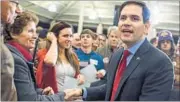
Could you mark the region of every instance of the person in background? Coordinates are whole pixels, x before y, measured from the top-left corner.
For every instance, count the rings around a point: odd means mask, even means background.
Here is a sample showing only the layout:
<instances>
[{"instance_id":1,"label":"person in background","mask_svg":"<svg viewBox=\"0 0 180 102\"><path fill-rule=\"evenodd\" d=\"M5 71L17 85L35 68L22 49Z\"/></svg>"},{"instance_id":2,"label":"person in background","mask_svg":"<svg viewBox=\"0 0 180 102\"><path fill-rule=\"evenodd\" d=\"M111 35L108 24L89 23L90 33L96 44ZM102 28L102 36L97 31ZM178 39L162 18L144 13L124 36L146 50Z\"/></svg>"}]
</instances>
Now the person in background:
<instances>
[{"instance_id":1,"label":"person in background","mask_svg":"<svg viewBox=\"0 0 180 102\"><path fill-rule=\"evenodd\" d=\"M7 45L8 48L11 52L13 56L14 60L15 67L14 80L17 92L18 100L19 101L63 101L64 99L64 92L60 92L56 94L54 94L54 92L52 88L51 87L47 87L43 89L37 88L35 79L32 60L32 56L30 52L30 49L34 48L36 39L37 39L36 26L39 20L38 19L36 15L31 12L22 12L22 13L18 15L15 19L14 23L12 25L10 30L11 34L12 40L9 41Z\"/></svg>"},{"instance_id":2,"label":"person in background","mask_svg":"<svg viewBox=\"0 0 180 102\"><path fill-rule=\"evenodd\" d=\"M35 29L37 29L36 32L39 36L40 31L43 30L43 27L39 26Z\"/></svg>"},{"instance_id":3,"label":"person in background","mask_svg":"<svg viewBox=\"0 0 180 102\"><path fill-rule=\"evenodd\" d=\"M75 50L79 49L81 46L80 34L76 33L75 32L72 36L72 48Z\"/></svg>"},{"instance_id":4,"label":"person in background","mask_svg":"<svg viewBox=\"0 0 180 102\"><path fill-rule=\"evenodd\" d=\"M92 46L95 33L89 29L84 29L81 34L80 37L82 46L81 44L81 48L75 51L77 55L80 62L80 68L82 68L88 66L89 64L93 64L96 67L97 71L104 70L104 65L102 57L98 54L92 50ZM98 78L102 78L105 74L104 72L102 77L100 74L97 74L97 76ZM98 71L97 73L99 73Z\"/></svg>"},{"instance_id":5,"label":"person in background","mask_svg":"<svg viewBox=\"0 0 180 102\"><path fill-rule=\"evenodd\" d=\"M37 51L33 51L34 63L34 69L35 75L37 70L38 65L38 61L37 56L38 58L37 54L39 50L44 49L45 49L51 45L49 44L51 43L47 42L47 38L46 38L48 33L48 29L42 29L39 27L36 28L40 28L35 32L37 32L38 38L37 38L35 46L38 48L34 49L35 50Z\"/></svg>"},{"instance_id":6,"label":"person in background","mask_svg":"<svg viewBox=\"0 0 180 102\"><path fill-rule=\"evenodd\" d=\"M71 45L73 31L72 30L72 26L66 22L60 21L55 24L52 27L47 34L47 42L49 42L51 43L47 45L51 45L43 49L39 50L37 55L38 65L36 73L36 78L38 87L43 88L50 86L54 91L56 93L64 90L63 88L67 86L64 86L66 77L68 76L69 77L75 78L78 80L78 84L83 84L85 79L84 78L80 73L78 59L76 55L72 50Z\"/></svg>"},{"instance_id":7,"label":"person in background","mask_svg":"<svg viewBox=\"0 0 180 102\"><path fill-rule=\"evenodd\" d=\"M111 27L109 27L107 37L108 35L108 40L107 44L103 47L97 49L96 52L102 56L103 57L103 61L105 65L105 69L107 70L107 65L109 62L111 56L118 48L119 41L120 41L117 30L118 28L115 26Z\"/></svg>"},{"instance_id":8,"label":"person in background","mask_svg":"<svg viewBox=\"0 0 180 102\"><path fill-rule=\"evenodd\" d=\"M180 36L179 39L178 39L175 53L175 57L174 62L175 60L174 71L175 77L173 90L172 90L170 98L169 102L170 101L180 101L180 96L179 98L180 92Z\"/></svg>"},{"instance_id":9,"label":"person in background","mask_svg":"<svg viewBox=\"0 0 180 102\"><path fill-rule=\"evenodd\" d=\"M111 26L113 27L109 27L108 32L108 41L104 46L97 49L96 52L102 56L103 58L103 60L106 72L107 72L106 74L109 72L110 71L107 71L112 69L107 69L107 66L109 62L111 55L117 50L118 50L119 47L120 49L122 41L119 39L119 34L118 36L119 32L116 30L119 29L115 26ZM102 78L101 79L101 80L91 83L90 87L91 86L92 87L101 85L106 83L107 79L107 76L106 75ZM100 72L99 75L100 75L102 76Z\"/></svg>"},{"instance_id":10,"label":"person in background","mask_svg":"<svg viewBox=\"0 0 180 102\"><path fill-rule=\"evenodd\" d=\"M21 11L19 7L19 3L18 0L1 0L1 18L0 39L0 46L1 64L1 101L17 101L17 94L14 82L14 77L13 79L14 71L14 61L11 53L8 49L6 45L4 43L4 39L5 35L4 32L6 25L9 25L13 23L16 16L16 15L20 13Z\"/></svg>"},{"instance_id":11,"label":"person in background","mask_svg":"<svg viewBox=\"0 0 180 102\"><path fill-rule=\"evenodd\" d=\"M158 44L157 48L158 48L168 55L169 57L172 61L173 62L174 61L175 53L175 45L173 37L171 32L167 30L162 30L164 31L160 31L158 34Z\"/></svg>"},{"instance_id":12,"label":"person in background","mask_svg":"<svg viewBox=\"0 0 180 102\"><path fill-rule=\"evenodd\" d=\"M104 47L106 44L107 36L104 34L98 34L99 42L99 48Z\"/></svg>"},{"instance_id":13,"label":"person in background","mask_svg":"<svg viewBox=\"0 0 180 102\"><path fill-rule=\"evenodd\" d=\"M177 88L180 92L180 36L179 38L176 46L175 59L175 66L173 67L175 67L174 71L175 75L175 85L174 83L176 89ZM180 94L180 93L179 92L179 94ZM180 98L179 97L179 99L180 99Z\"/></svg>"},{"instance_id":14,"label":"person in background","mask_svg":"<svg viewBox=\"0 0 180 102\"><path fill-rule=\"evenodd\" d=\"M93 39L94 40L92 46L92 50L95 51L96 51L99 46L99 42L100 44L98 36L95 32Z\"/></svg>"},{"instance_id":15,"label":"person in background","mask_svg":"<svg viewBox=\"0 0 180 102\"><path fill-rule=\"evenodd\" d=\"M46 44L48 44L47 39L48 38L46 38L48 33L48 29L43 29L39 32L38 41L39 39L38 46L38 50L46 48L48 46L50 46Z\"/></svg>"},{"instance_id":16,"label":"person in background","mask_svg":"<svg viewBox=\"0 0 180 102\"><path fill-rule=\"evenodd\" d=\"M155 37L151 39L150 42L154 47L157 47L158 43L158 39Z\"/></svg>"}]
</instances>

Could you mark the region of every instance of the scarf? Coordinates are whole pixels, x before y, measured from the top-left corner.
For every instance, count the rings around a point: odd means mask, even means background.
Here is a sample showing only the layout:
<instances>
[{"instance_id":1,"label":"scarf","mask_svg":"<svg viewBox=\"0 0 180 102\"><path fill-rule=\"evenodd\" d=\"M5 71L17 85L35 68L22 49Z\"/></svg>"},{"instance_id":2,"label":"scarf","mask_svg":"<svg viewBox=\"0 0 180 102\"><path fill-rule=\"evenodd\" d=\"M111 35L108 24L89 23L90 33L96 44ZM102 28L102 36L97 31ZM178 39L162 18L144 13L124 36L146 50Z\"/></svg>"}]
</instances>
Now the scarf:
<instances>
[{"instance_id":1,"label":"scarf","mask_svg":"<svg viewBox=\"0 0 180 102\"><path fill-rule=\"evenodd\" d=\"M14 47L19 51L20 51L20 52L27 61L32 61L32 57L33 58L30 52L25 48L17 42L15 41L9 41L8 44L12 45Z\"/></svg>"}]
</instances>

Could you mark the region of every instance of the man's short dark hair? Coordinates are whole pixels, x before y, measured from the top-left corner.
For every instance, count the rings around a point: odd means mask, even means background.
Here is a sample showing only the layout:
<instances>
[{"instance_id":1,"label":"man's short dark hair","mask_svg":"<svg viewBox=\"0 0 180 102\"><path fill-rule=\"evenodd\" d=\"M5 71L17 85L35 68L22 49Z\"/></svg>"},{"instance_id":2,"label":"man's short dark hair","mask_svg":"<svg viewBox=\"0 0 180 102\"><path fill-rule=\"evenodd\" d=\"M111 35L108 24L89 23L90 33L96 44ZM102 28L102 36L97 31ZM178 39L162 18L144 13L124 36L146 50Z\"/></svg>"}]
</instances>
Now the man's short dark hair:
<instances>
[{"instance_id":1,"label":"man's short dark hair","mask_svg":"<svg viewBox=\"0 0 180 102\"><path fill-rule=\"evenodd\" d=\"M120 14L121 16L121 12L124 7L130 4L134 4L139 6L142 7L143 15L142 13L143 18L143 22L146 23L148 20L149 22L150 16L150 10L149 9L144 2L140 1L127 1L123 3L120 8Z\"/></svg>"}]
</instances>

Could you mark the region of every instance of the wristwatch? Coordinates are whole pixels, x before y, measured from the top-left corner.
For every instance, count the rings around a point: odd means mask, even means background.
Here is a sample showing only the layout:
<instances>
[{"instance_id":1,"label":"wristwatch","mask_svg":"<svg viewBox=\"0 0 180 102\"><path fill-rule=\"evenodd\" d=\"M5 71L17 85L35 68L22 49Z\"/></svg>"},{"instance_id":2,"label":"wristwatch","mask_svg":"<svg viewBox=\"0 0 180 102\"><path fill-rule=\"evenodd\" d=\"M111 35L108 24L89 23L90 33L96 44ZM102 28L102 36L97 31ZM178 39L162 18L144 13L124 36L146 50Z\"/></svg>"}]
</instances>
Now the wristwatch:
<instances>
[{"instance_id":1,"label":"wristwatch","mask_svg":"<svg viewBox=\"0 0 180 102\"><path fill-rule=\"evenodd\" d=\"M81 88L81 96L83 96L84 92L83 88L82 90Z\"/></svg>"}]
</instances>

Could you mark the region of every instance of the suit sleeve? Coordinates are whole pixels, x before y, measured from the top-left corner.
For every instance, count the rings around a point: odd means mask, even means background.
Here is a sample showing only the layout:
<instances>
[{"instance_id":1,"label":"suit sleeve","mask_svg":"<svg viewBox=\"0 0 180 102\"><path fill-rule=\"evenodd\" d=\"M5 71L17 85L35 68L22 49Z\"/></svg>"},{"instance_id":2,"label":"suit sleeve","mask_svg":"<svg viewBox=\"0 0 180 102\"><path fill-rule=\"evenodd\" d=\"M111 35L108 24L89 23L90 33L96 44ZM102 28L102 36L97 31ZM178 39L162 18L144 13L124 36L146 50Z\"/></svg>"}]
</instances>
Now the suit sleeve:
<instances>
[{"instance_id":1,"label":"suit sleeve","mask_svg":"<svg viewBox=\"0 0 180 102\"><path fill-rule=\"evenodd\" d=\"M166 59L167 60L162 60L158 62L153 66L157 66L153 68L155 69L153 69L149 70L146 75L146 77L144 81L144 83L143 85L141 94L139 98L140 101L150 101L148 100L155 101L164 101L169 99L169 96L171 92L173 84L174 77L173 70L173 66L170 60Z\"/></svg>"},{"instance_id":2,"label":"suit sleeve","mask_svg":"<svg viewBox=\"0 0 180 102\"><path fill-rule=\"evenodd\" d=\"M16 56L15 59L15 73L14 77L15 81L15 85L17 90L18 97L18 101L63 101L64 99L64 92L62 92L52 95L44 95L40 94L42 90L37 88L35 88L34 84L31 77L28 67L26 64L26 62Z\"/></svg>"},{"instance_id":3,"label":"suit sleeve","mask_svg":"<svg viewBox=\"0 0 180 102\"><path fill-rule=\"evenodd\" d=\"M106 90L106 84L104 84L99 86L93 87L91 87L87 88L87 98L84 100L88 101L92 101L101 100L105 100Z\"/></svg>"},{"instance_id":4,"label":"suit sleeve","mask_svg":"<svg viewBox=\"0 0 180 102\"><path fill-rule=\"evenodd\" d=\"M1 101L17 101L17 95L15 86L13 77L14 73L14 65L13 58L10 52L7 47L3 44L1 43L0 45L1 49L0 47L1 59Z\"/></svg>"}]
</instances>

